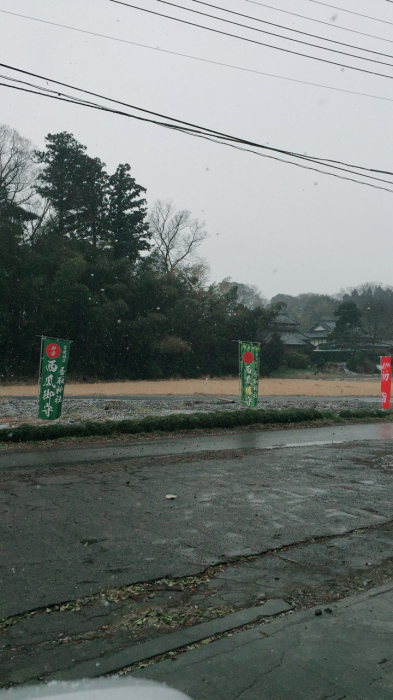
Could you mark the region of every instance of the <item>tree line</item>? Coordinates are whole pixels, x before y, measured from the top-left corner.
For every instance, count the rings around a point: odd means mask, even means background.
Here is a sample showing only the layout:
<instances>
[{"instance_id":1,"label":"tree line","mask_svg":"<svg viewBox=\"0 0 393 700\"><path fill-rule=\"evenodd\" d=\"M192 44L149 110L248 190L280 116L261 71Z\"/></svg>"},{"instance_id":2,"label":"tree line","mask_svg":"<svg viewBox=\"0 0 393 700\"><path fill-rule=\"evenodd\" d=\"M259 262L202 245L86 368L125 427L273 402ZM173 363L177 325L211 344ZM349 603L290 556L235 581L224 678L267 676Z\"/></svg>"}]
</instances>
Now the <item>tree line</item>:
<instances>
[{"instance_id":1,"label":"tree line","mask_svg":"<svg viewBox=\"0 0 393 700\"><path fill-rule=\"evenodd\" d=\"M156 202L148 213L145 188L137 182L128 163L119 164L114 173L109 173L101 159L88 155L86 147L67 132L47 135L44 150L37 151L13 129L3 126L0 131L0 372L2 381L36 376L38 369L40 335L73 340L69 367L72 377L82 379L138 379L237 374L237 339L257 339L270 324L277 310L245 302L234 283L206 283L207 263L196 256L197 248L207 235L204 224L193 218L189 211L177 211L171 202ZM265 350L274 367L282 349L278 343L278 356L273 342Z\"/></svg>"},{"instance_id":2,"label":"tree line","mask_svg":"<svg viewBox=\"0 0 393 700\"><path fill-rule=\"evenodd\" d=\"M362 330L370 336L374 343L384 340L390 342L393 338L393 287L376 283L367 283L354 288L343 290L335 296L308 293L294 296L279 294L271 299L272 304L284 303L286 312L292 317L299 322L301 331L305 332L319 319L338 320L341 315L345 318L349 307L351 311L350 318L357 328Z\"/></svg>"},{"instance_id":3,"label":"tree line","mask_svg":"<svg viewBox=\"0 0 393 700\"><path fill-rule=\"evenodd\" d=\"M204 223L194 219L188 210L179 210L169 201L158 201L148 209L145 188L137 182L128 163L119 164L114 173L108 173L105 163L87 153L87 149L69 133L48 134L43 151L36 150L13 129L0 125L0 377L2 381L34 377L38 371L40 335L73 340L70 364L71 375L79 379L148 379L236 374L238 370L236 339L261 339L281 308L298 321L303 332L320 318L336 318L341 303L352 302L359 311L359 324L376 341L393 338L393 288L375 284L367 284L335 295L303 294L296 297L281 294L268 301L256 287L235 282L228 277L219 283L208 284L208 264L198 256L198 248L207 235ZM262 343L261 372L267 375L284 362L284 345L274 333L269 342Z\"/></svg>"}]
</instances>

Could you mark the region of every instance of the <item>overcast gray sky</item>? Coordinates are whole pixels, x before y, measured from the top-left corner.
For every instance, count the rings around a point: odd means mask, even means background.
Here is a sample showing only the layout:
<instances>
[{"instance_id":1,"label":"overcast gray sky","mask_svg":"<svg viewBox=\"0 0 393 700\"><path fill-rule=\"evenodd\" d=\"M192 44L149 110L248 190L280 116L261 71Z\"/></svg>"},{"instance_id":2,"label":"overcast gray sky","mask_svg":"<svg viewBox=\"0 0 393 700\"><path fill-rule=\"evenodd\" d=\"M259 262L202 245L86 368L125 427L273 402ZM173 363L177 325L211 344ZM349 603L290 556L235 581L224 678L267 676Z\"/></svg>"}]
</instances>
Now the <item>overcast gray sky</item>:
<instances>
[{"instance_id":1,"label":"overcast gray sky","mask_svg":"<svg viewBox=\"0 0 393 700\"><path fill-rule=\"evenodd\" d=\"M355 72L204 31L103 0L0 0L0 10L14 12L171 51L294 79L380 96L387 100L373 99L221 66L43 24L1 13L0 61L159 112L271 146L392 171L393 80ZM130 162L134 178L146 188L149 206L158 198L172 198L177 207L189 209L195 217L205 220L210 236L200 250L211 266L211 279L217 281L229 276L240 282L257 285L265 296L306 292L331 293L372 280L392 285L392 218L393 194L335 179L133 120L0 88L0 122L9 124L42 149L46 134L67 130L88 147L89 154L100 157L112 172L119 162ZM334 9L309 0L264 0L266 4L330 23L330 27L241 0L207 0L225 8L354 45L389 54L392 58L378 58L392 64L392 68L341 57L341 61L393 76L393 4L382 0L332 0L333 4L383 20L379 22ZM135 5L226 30L224 24L163 5L155 0L128 0ZM327 53L228 25L227 31L327 58ZM172 0L177 5L214 12L189 0ZM337 25L381 37L373 39L339 29Z\"/></svg>"}]
</instances>

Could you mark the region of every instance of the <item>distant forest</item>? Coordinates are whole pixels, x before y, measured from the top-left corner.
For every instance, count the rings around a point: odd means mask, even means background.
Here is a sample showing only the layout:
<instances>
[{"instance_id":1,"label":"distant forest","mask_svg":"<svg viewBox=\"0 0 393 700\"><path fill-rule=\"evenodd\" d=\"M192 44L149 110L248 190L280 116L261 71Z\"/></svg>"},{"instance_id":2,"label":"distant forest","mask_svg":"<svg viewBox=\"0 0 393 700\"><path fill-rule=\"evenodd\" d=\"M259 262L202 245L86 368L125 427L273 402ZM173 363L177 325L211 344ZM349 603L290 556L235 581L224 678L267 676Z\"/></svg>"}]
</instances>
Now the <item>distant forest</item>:
<instances>
[{"instance_id":1,"label":"distant forest","mask_svg":"<svg viewBox=\"0 0 393 700\"><path fill-rule=\"evenodd\" d=\"M268 302L257 288L226 279L218 283L208 283L209 269L207 262L198 256L199 247L207 235L205 224L169 201L157 201L148 209L145 188L137 180L129 164L121 163L111 174L99 158L88 155L86 148L69 133L48 134L44 151L38 151L14 130L0 125L0 380L6 381L37 376L40 335L72 340L69 370L72 376L79 379L148 379L228 375L237 373L237 339L259 340L281 308L298 321L304 331L320 318L332 318L341 300L352 300L360 308L363 326L374 338L391 337L393 326L393 288L369 284L333 297L314 294L294 296L278 295ZM263 346L262 372L266 374L281 366L285 348L274 334Z\"/></svg>"},{"instance_id":2,"label":"distant forest","mask_svg":"<svg viewBox=\"0 0 393 700\"><path fill-rule=\"evenodd\" d=\"M285 312L300 323L299 327L303 332L308 330L314 323L320 319L330 320L335 318L335 314L341 302L351 301L356 304L361 314L360 319L360 326L376 341L386 340L390 342L393 338L393 288L388 286L374 283L366 283L355 288L343 291L334 296L322 295L309 293L296 296L278 294L271 299L270 304L275 305L279 303L285 304Z\"/></svg>"}]
</instances>

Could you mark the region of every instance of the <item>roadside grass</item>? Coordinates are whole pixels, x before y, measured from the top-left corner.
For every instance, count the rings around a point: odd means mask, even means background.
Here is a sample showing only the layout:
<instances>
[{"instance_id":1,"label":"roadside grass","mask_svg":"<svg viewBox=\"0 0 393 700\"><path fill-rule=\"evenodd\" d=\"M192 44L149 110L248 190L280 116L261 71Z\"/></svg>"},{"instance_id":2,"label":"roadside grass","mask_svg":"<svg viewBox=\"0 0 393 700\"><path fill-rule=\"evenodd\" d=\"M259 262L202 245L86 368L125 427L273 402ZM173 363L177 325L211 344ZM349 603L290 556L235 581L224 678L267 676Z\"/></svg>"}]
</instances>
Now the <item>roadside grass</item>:
<instances>
[{"instance_id":1,"label":"roadside grass","mask_svg":"<svg viewBox=\"0 0 393 700\"><path fill-rule=\"evenodd\" d=\"M391 419L390 411L366 409L356 410L342 410L337 413L325 410L294 408L292 409L249 409L227 412L220 411L207 413L179 414L164 416L151 416L138 420L125 419L127 420L87 421L74 424L23 425L10 429L0 430L0 443L44 442L68 438L114 437L122 435L134 436L155 433L161 434L241 428L255 426L288 427L301 424L306 425L324 422L339 423L351 421L356 422L365 422Z\"/></svg>"}]
</instances>

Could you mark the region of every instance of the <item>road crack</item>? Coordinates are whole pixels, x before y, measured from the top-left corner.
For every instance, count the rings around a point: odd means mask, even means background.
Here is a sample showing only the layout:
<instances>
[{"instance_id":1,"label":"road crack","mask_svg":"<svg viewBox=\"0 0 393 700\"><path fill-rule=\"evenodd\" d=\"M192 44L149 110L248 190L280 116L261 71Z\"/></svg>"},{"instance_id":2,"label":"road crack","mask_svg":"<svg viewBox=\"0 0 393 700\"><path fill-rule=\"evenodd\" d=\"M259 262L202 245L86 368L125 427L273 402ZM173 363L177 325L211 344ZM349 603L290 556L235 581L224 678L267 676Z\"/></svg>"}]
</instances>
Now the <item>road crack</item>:
<instances>
[{"instance_id":1,"label":"road crack","mask_svg":"<svg viewBox=\"0 0 393 700\"><path fill-rule=\"evenodd\" d=\"M31 609L10 617L0 620L0 630L6 626L23 620L37 614L58 611L67 606L85 606L100 598L105 598L109 595L115 595L121 598L123 594L132 589L143 587L159 586L170 581L172 587L184 581L186 586L188 581L197 585L213 578L219 573L236 565L260 560L269 556L277 556L282 559L279 555L294 550L314 544L323 544L332 540L343 539L355 534L362 535L385 527L393 524L393 519L361 528L357 527L342 533L327 535L320 535L277 547L267 549L257 554L230 557L223 561L203 568L197 573L189 576L172 579L168 576L142 581L138 581L131 584L117 588L103 590L95 594L91 594L80 599L69 599ZM288 557L284 558L292 563L297 563Z\"/></svg>"}]
</instances>

